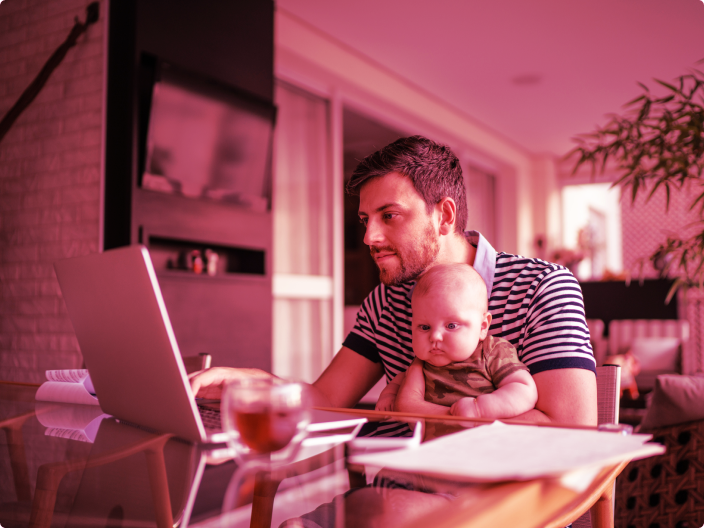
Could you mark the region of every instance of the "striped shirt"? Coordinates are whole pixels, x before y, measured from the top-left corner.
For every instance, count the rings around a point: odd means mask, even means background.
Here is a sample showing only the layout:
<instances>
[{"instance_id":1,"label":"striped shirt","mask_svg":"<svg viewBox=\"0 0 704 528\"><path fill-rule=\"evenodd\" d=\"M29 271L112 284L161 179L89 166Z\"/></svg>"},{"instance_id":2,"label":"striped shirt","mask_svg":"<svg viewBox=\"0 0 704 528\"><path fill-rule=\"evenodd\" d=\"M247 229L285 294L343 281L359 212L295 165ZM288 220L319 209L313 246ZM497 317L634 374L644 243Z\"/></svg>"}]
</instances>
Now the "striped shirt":
<instances>
[{"instance_id":1,"label":"striped shirt","mask_svg":"<svg viewBox=\"0 0 704 528\"><path fill-rule=\"evenodd\" d=\"M471 231L466 234L471 244L477 248L474 266L487 285L492 322L489 333L507 340L516 348L519 358L533 374L543 371L566 368L580 368L595 371L595 364L586 323L581 288L572 273L563 266L536 259L496 252L478 232ZM397 374L406 370L414 358L411 334L411 296L415 281L396 286L379 285L367 297L358 312L355 326L342 344L374 362L382 362L387 380L392 380Z\"/></svg>"}]
</instances>

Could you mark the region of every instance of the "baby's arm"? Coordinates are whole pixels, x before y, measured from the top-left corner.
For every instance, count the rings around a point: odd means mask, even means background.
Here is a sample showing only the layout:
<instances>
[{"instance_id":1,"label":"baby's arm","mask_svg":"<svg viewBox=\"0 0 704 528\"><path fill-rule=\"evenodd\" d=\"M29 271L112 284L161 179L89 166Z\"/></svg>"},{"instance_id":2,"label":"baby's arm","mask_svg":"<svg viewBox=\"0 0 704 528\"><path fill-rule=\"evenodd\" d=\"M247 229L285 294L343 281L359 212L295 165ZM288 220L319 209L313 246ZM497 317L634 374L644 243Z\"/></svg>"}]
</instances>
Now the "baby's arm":
<instances>
[{"instance_id":1,"label":"baby's arm","mask_svg":"<svg viewBox=\"0 0 704 528\"><path fill-rule=\"evenodd\" d=\"M386 386L381 392L375 407L375 410L380 411L393 411L397 393L405 376L405 372L399 374L390 382Z\"/></svg>"},{"instance_id":2,"label":"baby's arm","mask_svg":"<svg viewBox=\"0 0 704 528\"><path fill-rule=\"evenodd\" d=\"M480 395L477 399L469 397L459 399L450 409L450 414L457 416L493 418L508 418L520 415L534 408L537 401L537 389L531 375L526 370L519 370L505 377L499 384L497 389L492 393Z\"/></svg>"},{"instance_id":3,"label":"baby's arm","mask_svg":"<svg viewBox=\"0 0 704 528\"><path fill-rule=\"evenodd\" d=\"M416 357L408 369L396 398L395 406L395 410L403 412L408 412L433 415L449 415L449 407L425 401L425 380L423 369L422 361Z\"/></svg>"}]
</instances>

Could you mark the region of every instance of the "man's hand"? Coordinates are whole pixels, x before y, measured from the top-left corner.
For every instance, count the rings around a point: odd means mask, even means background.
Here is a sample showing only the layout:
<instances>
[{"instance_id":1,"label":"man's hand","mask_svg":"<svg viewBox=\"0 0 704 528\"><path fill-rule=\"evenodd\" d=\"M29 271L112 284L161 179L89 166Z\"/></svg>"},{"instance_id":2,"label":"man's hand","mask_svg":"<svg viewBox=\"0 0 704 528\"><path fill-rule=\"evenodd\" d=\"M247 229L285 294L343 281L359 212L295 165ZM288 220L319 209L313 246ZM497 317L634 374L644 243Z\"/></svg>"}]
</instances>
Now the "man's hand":
<instances>
[{"instance_id":1,"label":"man's hand","mask_svg":"<svg viewBox=\"0 0 704 528\"><path fill-rule=\"evenodd\" d=\"M189 379L192 391L195 397L217 400L221 398L223 388L226 382L237 379L256 378L271 378L273 375L258 369L246 368L213 367L209 369L196 372L189 375Z\"/></svg>"},{"instance_id":2,"label":"man's hand","mask_svg":"<svg viewBox=\"0 0 704 528\"><path fill-rule=\"evenodd\" d=\"M597 400L596 381L594 373L588 370L572 368L573 369L559 369L541 372L533 375L538 392L538 400L535 409L514 418L517 420L544 422L553 422L563 424L586 425L597 425Z\"/></svg>"},{"instance_id":3,"label":"man's hand","mask_svg":"<svg viewBox=\"0 0 704 528\"><path fill-rule=\"evenodd\" d=\"M396 396L395 394L385 394L382 392L375 406L375 411L393 411L395 402Z\"/></svg>"},{"instance_id":4,"label":"man's hand","mask_svg":"<svg viewBox=\"0 0 704 528\"><path fill-rule=\"evenodd\" d=\"M401 383L405 377L405 372L402 372L395 377L381 392L378 400L375 406L375 410L380 411L394 411L394 407L397 393Z\"/></svg>"},{"instance_id":5,"label":"man's hand","mask_svg":"<svg viewBox=\"0 0 704 528\"><path fill-rule=\"evenodd\" d=\"M400 411L409 411L419 403L424 402L425 390L425 381L422 369L422 363L420 359L415 358L407 370L404 377L401 381L396 400L395 410Z\"/></svg>"},{"instance_id":6,"label":"man's hand","mask_svg":"<svg viewBox=\"0 0 704 528\"><path fill-rule=\"evenodd\" d=\"M459 416L471 418L480 417L479 410L477 406L476 398L470 397L463 397L453 404L450 408L450 414L454 416Z\"/></svg>"}]
</instances>

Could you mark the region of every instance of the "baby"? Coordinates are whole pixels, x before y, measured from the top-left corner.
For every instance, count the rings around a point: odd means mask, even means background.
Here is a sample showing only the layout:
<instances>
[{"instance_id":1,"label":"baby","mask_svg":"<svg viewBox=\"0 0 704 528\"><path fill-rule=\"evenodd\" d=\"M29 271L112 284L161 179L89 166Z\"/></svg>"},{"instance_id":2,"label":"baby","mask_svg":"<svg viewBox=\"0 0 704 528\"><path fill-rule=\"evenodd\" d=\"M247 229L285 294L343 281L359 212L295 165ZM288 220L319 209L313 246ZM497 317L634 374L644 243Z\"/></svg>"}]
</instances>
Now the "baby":
<instances>
[{"instance_id":1,"label":"baby","mask_svg":"<svg viewBox=\"0 0 704 528\"><path fill-rule=\"evenodd\" d=\"M376 410L412 410L405 405L410 402L415 411L419 410L418 403L424 393L423 411L427 414L449 414L466 417L507 418L516 416L533 409L537 400L537 389L527 367L518 360L516 349L506 340L488 335L492 317L488 311L487 290L484 281L471 266L464 264L441 264L431 267L418 281L412 294L412 345L416 357L407 371L403 390L397 395L405 374L399 375L382 391L376 406Z\"/></svg>"}]
</instances>

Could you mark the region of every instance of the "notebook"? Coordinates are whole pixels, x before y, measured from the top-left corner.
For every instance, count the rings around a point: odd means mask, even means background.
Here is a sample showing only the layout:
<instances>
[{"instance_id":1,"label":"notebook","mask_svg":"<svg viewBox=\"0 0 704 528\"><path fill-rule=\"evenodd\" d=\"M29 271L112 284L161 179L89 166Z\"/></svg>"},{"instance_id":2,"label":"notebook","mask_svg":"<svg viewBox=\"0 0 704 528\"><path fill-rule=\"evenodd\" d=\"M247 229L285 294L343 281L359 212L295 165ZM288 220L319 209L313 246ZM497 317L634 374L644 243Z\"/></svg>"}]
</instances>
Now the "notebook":
<instances>
[{"instance_id":1,"label":"notebook","mask_svg":"<svg viewBox=\"0 0 704 528\"><path fill-rule=\"evenodd\" d=\"M191 442L224 442L227 438L216 422L206 427L191 389L179 349L167 312L148 249L141 245L133 245L90 255L58 261L54 266L67 308L88 370L103 411L122 421L157 431L172 433ZM350 416L340 413L328 413L315 411L311 430L330 430L350 426ZM362 424L366 419L360 418L354 424Z\"/></svg>"}]
</instances>

